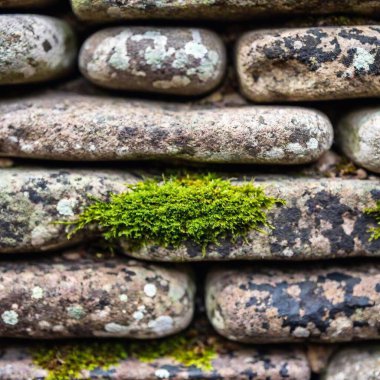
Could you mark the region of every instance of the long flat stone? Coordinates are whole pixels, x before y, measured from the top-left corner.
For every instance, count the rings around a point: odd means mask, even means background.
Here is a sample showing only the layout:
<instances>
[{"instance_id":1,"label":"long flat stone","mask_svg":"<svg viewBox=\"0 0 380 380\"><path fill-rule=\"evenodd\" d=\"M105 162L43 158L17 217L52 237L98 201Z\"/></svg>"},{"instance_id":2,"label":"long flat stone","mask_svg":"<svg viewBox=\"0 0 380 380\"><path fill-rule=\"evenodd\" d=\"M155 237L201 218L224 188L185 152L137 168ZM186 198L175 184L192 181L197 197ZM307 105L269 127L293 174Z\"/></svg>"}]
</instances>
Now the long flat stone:
<instances>
[{"instance_id":1,"label":"long flat stone","mask_svg":"<svg viewBox=\"0 0 380 380\"><path fill-rule=\"evenodd\" d=\"M247 0L239 2L235 0L213 0L209 1L199 0L186 0L175 2L169 0L157 1L139 0L128 2L116 3L110 0L71 0L72 7L77 16L84 20L99 21L105 21L127 19L229 19L244 19L257 16L280 14L298 14L307 13L324 14L340 12L353 12L366 14L379 13L380 7L377 0L346 0L338 2L334 0L301 0L297 1L291 0Z\"/></svg>"},{"instance_id":2,"label":"long flat stone","mask_svg":"<svg viewBox=\"0 0 380 380\"><path fill-rule=\"evenodd\" d=\"M238 267L231 269L216 269L209 274L206 286L206 304L209 317L215 329L224 336L233 340L252 343L321 341L322 342L345 342L355 340L379 339L379 321L380 299L379 287L380 275L380 266L374 262L369 264L333 265L319 266L315 264L280 268L276 265L257 267Z\"/></svg>"},{"instance_id":3,"label":"long flat stone","mask_svg":"<svg viewBox=\"0 0 380 380\"><path fill-rule=\"evenodd\" d=\"M226 64L226 54L223 42L217 34L209 30L192 28L138 27L119 27L115 28L108 28L97 32L88 38L83 44L79 59L79 64L82 74L96 84L103 87L130 91L153 92L181 95L199 95L207 93L219 85L225 74Z\"/></svg>"},{"instance_id":4,"label":"long flat stone","mask_svg":"<svg viewBox=\"0 0 380 380\"><path fill-rule=\"evenodd\" d=\"M358 165L376 173L380 173L380 108L372 108L350 113L346 117L342 119L337 128L338 136L337 140L340 147L347 156Z\"/></svg>"},{"instance_id":5,"label":"long flat stone","mask_svg":"<svg viewBox=\"0 0 380 380\"><path fill-rule=\"evenodd\" d=\"M0 15L0 29L2 36L0 43L0 85L39 82L61 77L73 69L76 57L76 45L74 33L69 24L61 20L46 16L32 15Z\"/></svg>"},{"instance_id":6,"label":"long flat stone","mask_svg":"<svg viewBox=\"0 0 380 380\"><path fill-rule=\"evenodd\" d=\"M0 103L0 154L4 156L64 160L175 160L212 163L291 164L299 164L314 161L332 146L333 130L327 117L317 111L294 107L261 107L251 106L218 108L121 99L115 98L59 94L55 93L16 100L8 100Z\"/></svg>"},{"instance_id":7,"label":"long flat stone","mask_svg":"<svg viewBox=\"0 0 380 380\"><path fill-rule=\"evenodd\" d=\"M48 259L44 261L3 261L0 270L0 337L46 339L76 337L107 337L152 338L167 336L185 329L192 320L195 285L189 272L183 267L167 268L140 262L108 258L101 260L81 258L82 251L77 250L65 253L67 259Z\"/></svg>"},{"instance_id":8,"label":"long flat stone","mask_svg":"<svg viewBox=\"0 0 380 380\"><path fill-rule=\"evenodd\" d=\"M379 69L380 61L380 30L378 26L348 26L344 27L325 27L261 30L248 33L242 36L237 44L236 55L237 69L241 90L247 98L257 102L320 100L369 97L378 97L380 93L380 73Z\"/></svg>"}]
</instances>

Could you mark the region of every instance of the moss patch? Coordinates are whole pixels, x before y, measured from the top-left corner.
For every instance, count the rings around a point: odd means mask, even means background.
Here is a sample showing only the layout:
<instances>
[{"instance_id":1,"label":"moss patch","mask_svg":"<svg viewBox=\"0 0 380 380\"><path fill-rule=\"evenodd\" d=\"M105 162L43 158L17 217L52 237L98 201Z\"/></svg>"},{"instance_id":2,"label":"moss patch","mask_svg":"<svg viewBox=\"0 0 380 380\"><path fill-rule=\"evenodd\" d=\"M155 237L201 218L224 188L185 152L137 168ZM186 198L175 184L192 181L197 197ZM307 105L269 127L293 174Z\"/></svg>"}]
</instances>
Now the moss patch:
<instances>
[{"instance_id":1,"label":"moss patch","mask_svg":"<svg viewBox=\"0 0 380 380\"><path fill-rule=\"evenodd\" d=\"M378 226L370 228L369 230L371 233L370 241L376 240L380 238L380 201L377 201L377 203L375 207L374 208L370 208L365 210L365 213L373 216L375 219Z\"/></svg>"},{"instance_id":2,"label":"moss patch","mask_svg":"<svg viewBox=\"0 0 380 380\"><path fill-rule=\"evenodd\" d=\"M49 371L46 380L70 380L82 378L81 371L86 370L90 371L98 368L107 369L111 366L116 364L127 357L127 353L123 345L116 343L95 343L91 344L76 344L56 346L41 346L32 351L33 362L40 367Z\"/></svg>"},{"instance_id":3,"label":"moss patch","mask_svg":"<svg viewBox=\"0 0 380 380\"><path fill-rule=\"evenodd\" d=\"M200 246L204 254L209 244L217 243L221 239L230 238L233 242L239 237L245 237L249 231L254 230L264 233L264 228L273 228L267 218L267 212L277 204L285 204L284 200L271 197L266 195L263 188L257 186L252 182L247 182L237 186L232 184L230 180L220 178L210 175L175 177L165 178L161 181L155 180L148 180L129 186L126 192L111 195L110 201L106 202L92 198L92 202L75 220L65 223L72 226L69 237L80 230L94 226L99 229L106 240L113 240L124 239L130 243L131 247L139 248L147 244L154 244L166 247L177 247L186 242L192 242Z\"/></svg>"}]
</instances>

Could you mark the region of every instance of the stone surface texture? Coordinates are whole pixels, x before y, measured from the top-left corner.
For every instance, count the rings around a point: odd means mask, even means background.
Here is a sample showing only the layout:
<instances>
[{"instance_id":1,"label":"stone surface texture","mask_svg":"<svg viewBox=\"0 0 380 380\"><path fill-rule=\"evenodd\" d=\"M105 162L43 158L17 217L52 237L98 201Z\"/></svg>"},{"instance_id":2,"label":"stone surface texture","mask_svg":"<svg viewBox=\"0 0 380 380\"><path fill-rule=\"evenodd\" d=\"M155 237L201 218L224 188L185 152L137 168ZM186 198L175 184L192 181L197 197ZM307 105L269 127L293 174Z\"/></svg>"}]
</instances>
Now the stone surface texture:
<instances>
[{"instance_id":1,"label":"stone surface texture","mask_svg":"<svg viewBox=\"0 0 380 380\"><path fill-rule=\"evenodd\" d=\"M2 34L0 41L0 85L37 82L58 78L69 72L73 68L76 57L76 45L74 33L69 25L65 22L48 16L32 15L0 15L0 29Z\"/></svg>"},{"instance_id":2,"label":"stone surface texture","mask_svg":"<svg viewBox=\"0 0 380 380\"><path fill-rule=\"evenodd\" d=\"M0 0L0 9L3 8L9 9L24 8L30 8L39 7L43 6L50 5L56 2L56 0Z\"/></svg>"},{"instance_id":3,"label":"stone surface texture","mask_svg":"<svg viewBox=\"0 0 380 380\"><path fill-rule=\"evenodd\" d=\"M353 340L378 339L380 322L379 314L380 306L380 267L375 263L362 265L340 266L329 265L324 267L312 266L296 266L292 268L260 267L225 269L220 268L209 274L206 287L207 309L210 320L219 333L232 340L255 343L315 341L332 342L344 342Z\"/></svg>"},{"instance_id":4,"label":"stone surface texture","mask_svg":"<svg viewBox=\"0 0 380 380\"><path fill-rule=\"evenodd\" d=\"M317 111L294 107L259 107L251 106L215 108L210 107L142 101L52 93L44 96L5 101L0 103L0 155L6 156L63 160L154 160L158 159L170 161L175 160L214 163L291 164L301 164L316 160L331 146L333 138L333 129L327 117Z\"/></svg>"},{"instance_id":5,"label":"stone surface texture","mask_svg":"<svg viewBox=\"0 0 380 380\"><path fill-rule=\"evenodd\" d=\"M360 256L378 256L380 252L380 241L370 241L369 227L377 225L372 217L364 214L364 210L375 206L380 197L378 179L362 181L363 180L314 178L290 176L276 176L260 175L253 176L247 175L236 179L233 183L238 184L244 179L248 181L254 179L258 185L264 187L266 194L287 200L286 205L278 207L268 212L268 220L275 228L264 233L252 232L244 239L238 239L235 244L227 240L215 246L209 246L204 255L200 248L189 243L176 249L170 249L154 246L149 246L137 251L132 250L125 244L125 252L135 257L151 260L167 261L232 260L282 259L287 260L324 259L337 257Z\"/></svg>"},{"instance_id":6,"label":"stone surface texture","mask_svg":"<svg viewBox=\"0 0 380 380\"><path fill-rule=\"evenodd\" d=\"M91 259L81 259L79 250L66 253L68 259L57 260L31 261L2 262L0 278L0 337L38 338L45 339L76 337L125 337L142 339L167 336L180 331L188 326L192 318L195 286L189 272L179 267L173 268L160 267L150 264L120 259L108 259L104 261L95 261Z\"/></svg>"},{"instance_id":7,"label":"stone surface texture","mask_svg":"<svg viewBox=\"0 0 380 380\"><path fill-rule=\"evenodd\" d=\"M166 93L180 95L200 95L208 92L219 85L225 73L226 65L226 55L223 43L216 33L202 29L152 27L119 27L101 30L89 37L82 47L79 62L81 73L91 81L103 87L133 91Z\"/></svg>"},{"instance_id":8,"label":"stone surface texture","mask_svg":"<svg viewBox=\"0 0 380 380\"><path fill-rule=\"evenodd\" d=\"M337 129L338 133L338 142L343 152L353 161L358 165L376 173L380 173L380 108L374 108L370 109L366 109L352 113L343 118L339 124Z\"/></svg>"},{"instance_id":9,"label":"stone surface texture","mask_svg":"<svg viewBox=\"0 0 380 380\"><path fill-rule=\"evenodd\" d=\"M74 11L82 19L96 21L107 21L125 19L237 19L249 18L256 16L279 14L297 14L308 13L325 14L339 12L353 12L367 14L380 13L380 6L377 0L342 0L338 2L334 0L245 0L237 2L236 0L186 0L180 1L164 0L158 1L140 0L116 3L112 0L70 0Z\"/></svg>"},{"instance_id":10,"label":"stone surface texture","mask_svg":"<svg viewBox=\"0 0 380 380\"><path fill-rule=\"evenodd\" d=\"M236 64L241 90L249 99L257 102L319 100L367 97L376 97L380 95L380 27L373 26L325 27L261 30L248 33L242 36L237 45L236 54Z\"/></svg>"},{"instance_id":11,"label":"stone surface texture","mask_svg":"<svg viewBox=\"0 0 380 380\"><path fill-rule=\"evenodd\" d=\"M332 359L322 380L344 380L348 379L353 380L375 380L380 378L380 346L376 344L368 344L357 347L342 348Z\"/></svg>"}]
</instances>

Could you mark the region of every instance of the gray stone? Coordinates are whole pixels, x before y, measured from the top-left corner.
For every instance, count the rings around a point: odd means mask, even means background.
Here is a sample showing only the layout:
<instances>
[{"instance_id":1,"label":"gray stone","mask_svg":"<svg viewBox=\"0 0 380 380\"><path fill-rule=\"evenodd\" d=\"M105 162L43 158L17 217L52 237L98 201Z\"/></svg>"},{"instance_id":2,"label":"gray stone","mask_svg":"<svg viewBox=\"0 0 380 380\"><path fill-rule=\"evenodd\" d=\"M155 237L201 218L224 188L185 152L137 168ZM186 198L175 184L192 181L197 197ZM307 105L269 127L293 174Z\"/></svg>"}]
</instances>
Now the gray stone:
<instances>
[{"instance_id":1,"label":"gray stone","mask_svg":"<svg viewBox=\"0 0 380 380\"><path fill-rule=\"evenodd\" d=\"M317 160L331 145L333 138L333 131L329 120L322 114L317 111L293 107L259 107L251 106L214 108L206 106L197 106L140 101L53 93L43 96L0 102L0 155L4 156L64 160L146 160L187 161L213 163L290 164L301 164Z\"/></svg>"},{"instance_id":2,"label":"gray stone","mask_svg":"<svg viewBox=\"0 0 380 380\"><path fill-rule=\"evenodd\" d=\"M348 114L338 125L337 131L338 133L338 143L345 154L358 165L376 173L380 173L380 108L373 108L359 111Z\"/></svg>"},{"instance_id":3,"label":"gray stone","mask_svg":"<svg viewBox=\"0 0 380 380\"><path fill-rule=\"evenodd\" d=\"M366 264L319 266L315 264L290 267L267 266L241 267L213 270L208 277L206 287L206 302L208 315L215 329L224 336L233 340L252 343L320 341L325 342L345 342L355 340L380 339L380 295L379 291L380 267L377 263Z\"/></svg>"},{"instance_id":4,"label":"gray stone","mask_svg":"<svg viewBox=\"0 0 380 380\"><path fill-rule=\"evenodd\" d=\"M354 347L342 348L332 359L322 380L376 380L380 378L380 346L377 344L367 344Z\"/></svg>"},{"instance_id":5,"label":"gray stone","mask_svg":"<svg viewBox=\"0 0 380 380\"><path fill-rule=\"evenodd\" d=\"M60 258L35 261L2 262L0 270L0 337L39 338L46 339L74 337L110 337L151 338L167 336L180 331L187 327L192 319L195 285L189 273L181 267L171 268L160 267L150 264L108 257L104 261L85 258L81 258L82 252L78 249L71 252L66 252L64 260Z\"/></svg>"},{"instance_id":6,"label":"gray stone","mask_svg":"<svg viewBox=\"0 0 380 380\"><path fill-rule=\"evenodd\" d=\"M133 91L154 92L182 95L200 95L208 92L219 85L225 73L226 65L226 55L223 43L215 33L204 29L149 27L118 27L99 31L87 39L82 47L79 62L80 68L83 75L96 84L103 87Z\"/></svg>"},{"instance_id":7,"label":"gray stone","mask_svg":"<svg viewBox=\"0 0 380 380\"><path fill-rule=\"evenodd\" d=\"M0 42L0 85L11 84L37 82L58 78L69 72L74 66L76 55L76 46L74 33L69 25L65 22L48 16L26 15L0 15L0 30L2 35Z\"/></svg>"},{"instance_id":8,"label":"gray stone","mask_svg":"<svg viewBox=\"0 0 380 380\"><path fill-rule=\"evenodd\" d=\"M237 68L241 90L249 99L258 102L313 100L318 100L369 97L375 97L380 95L380 55L379 51L380 29L376 26L332 27L262 30L249 33L242 36L238 43L236 53Z\"/></svg>"},{"instance_id":9,"label":"gray stone","mask_svg":"<svg viewBox=\"0 0 380 380\"><path fill-rule=\"evenodd\" d=\"M9 9L27 8L31 8L45 6L50 5L56 2L56 0L0 0L0 9L3 8Z\"/></svg>"},{"instance_id":10,"label":"gray stone","mask_svg":"<svg viewBox=\"0 0 380 380\"><path fill-rule=\"evenodd\" d=\"M345 0L337 2L336 0L246 0L241 1L231 0L184 0L174 2L170 0L153 1L147 0L136 0L132 2L116 2L112 0L71 0L73 9L77 16L84 20L103 21L126 19L229 19L244 19L256 16L279 14L288 14L292 15L306 13L324 14L340 12L354 12L366 14L380 13L380 6L378 0Z\"/></svg>"}]
</instances>

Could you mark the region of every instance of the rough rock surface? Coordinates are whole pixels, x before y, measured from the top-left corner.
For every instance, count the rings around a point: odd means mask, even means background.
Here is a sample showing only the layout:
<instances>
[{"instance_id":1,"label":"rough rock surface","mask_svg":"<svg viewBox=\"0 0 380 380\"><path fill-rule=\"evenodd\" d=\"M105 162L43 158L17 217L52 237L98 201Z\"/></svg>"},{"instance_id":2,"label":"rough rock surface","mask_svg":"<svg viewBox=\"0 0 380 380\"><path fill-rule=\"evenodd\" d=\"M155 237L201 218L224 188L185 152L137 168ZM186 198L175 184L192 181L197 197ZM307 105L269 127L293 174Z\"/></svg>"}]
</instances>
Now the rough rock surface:
<instances>
[{"instance_id":1,"label":"rough rock surface","mask_svg":"<svg viewBox=\"0 0 380 380\"><path fill-rule=\"evenodd\" d=\"M0 337L36 338L49 339L64 337L113 337L152 338L170 335L180 331L188 326L192 318L195 286L189 273L179 267L167 268L139 262L116 259L109 259L102 261L81 258L81 251L66 252L67 259L32 261L20 261L2 262L0 273Z\"/></svg>"},{"instance_id":2,"label":"rough rock surface","mask_svg":"<svg viewBox=\"0 0 380 380\"><path fill-rule=\"evenodd\" d=\"M54 94L11 101L0 102L0 155L7 156L67 160L139 160L158 159L170 161L181 160L215 163L297 164L314 161L331 147L333 132L329 119L317 111L293 107L231 107L219 108L115 99L54 93Z\"/></svg>"},{"instance_id":3,"label":"rough rock surface","mask_svg":"<svg viewBox=\"0 0 380 380\"><path fill-rule=\"evenodd\" d=\"M57 1L55 0L0 0L0 8L10 8L14 9L19 8L31 8L49 5L54 3Z\"/></svg>"},{"instance_id":4,"label":"rough rock surface","mask_svg":"<svg viewBox=\"0 0 380 380\"><path fill-rule=\"evenodd\" d=\"M236 54L236 62L241 90L249 99L259 102L336 99L366 97L376 97L380 95L380 28L376 26L349 26L347 27L330 27L263 30L248 33L242 36L238 43Z\"/></svg>"},{"instance_id":5,"label":"rough rock surface","mask_svg":"<svg viewBox=\"0 0 380 380\"><path fill-rule=\"evenodd\" d=\"M51 17L35 15L0 15L0 29L1 33L0 46L0 85L9 84L37 82L56 78L62 76L72 69L76 58L76 46L74 33L69 25L65 22Z\"/></svg>"},{"instance_id":6,"label":"rough rock surface","mask_svg":"<svg viewBox=\"0 0 380 380\"><path fill-rule=\"evenodd\" d=\"M79 62L81 73L91 81L103 87L133 91L154 92L182 95L200 95L208 92L219 84L224 76L226 67L226 55L223 43L216 33L202 29L149 27L119 27L102 30L89 37L82 47Z\"/></svg>"},{"instance_id":7,"label":"rough rock surface","mask_svg":"<svg viewBox=\"0 0 380 380\"><path fill-rule=\"evenodd\" d=\"M323 14L339 12L354 12L367 14L380 13L380 6L377 0L342 0L338 2L334 0L245 0L237 2L236 0L186 0L180 1L164 0L160 1L138 0L131 2L116 2L112 0L71 0L73 10L80 18L85 20L102 21L119 19L150 19L154 18L165 19L239 19L262 15L309 13Z\"/></svg>"},{"instance_id":8,"label":"rough rock surface","mask_svg":"<svg viewBox=\"0 0 380 380\"><path fill-rule=\"evenodd\" d=\"M338 133L338 143L345 154L358 165L377 173L380 173L380 108L374 108L372 109L367 109L352 113L346 116L339 124L337 129Z\"/></svg>"},{"instance_id":9,"label":"rough rock surface","mask_svg":"<svg viewBox=\"0 0 380 380\"><path fill-rule=\"evenodd\" d=\"M189 244L176 249L170 249L154 246L149 246L137 251L131 250L125 244L125 252L135 257L151 260L167 261L230 260L275 259L295 260L316 259L355 256L380 256L380 241L369 241L370 235L368 228L375 225L372 217L364 214L364 209L373 207L380 198L379 183L378 179L368 181L344 179L323 179L319 178L267 176L258 175L253 177L246 175L246 180L254 179L258 185L264 186L266 194L287 200L285 205L274 209L268 213L268 219L275 228L266 234L251 232L245 240L239 239L235 244L228 241L222 241L218 246L210 246L204 256L199 247Z\"/></svg>"},{"instance_id":10,"label":"rough rock surface","mask_svg":"<svg viewBox=\"0 0 380 380\"><path fill-rule=\"evenodd\" d=\"M291 268L260 267L225 269L215 270L209 274L206 287L207 309L210 320L218 332L224 336L237 341L257 343L313 341L338 342L379 338L380 316L380 266L375 263L363 265L341 266L327 265L323 267L302 265Z\"/></svg>"},{"instance_id":11,"label":"rough rock surface","mask_svg":"<svg viewBox=\"0 0 380 380\"><path fill-rule=\"evenodd\" d=\"M344 380L348 379L353 380L375 380L380 378L380 346L377 344L368 344L343 349L336 354L332 359L323 378L325 380Z\"/></svg>"}]
</instances>

